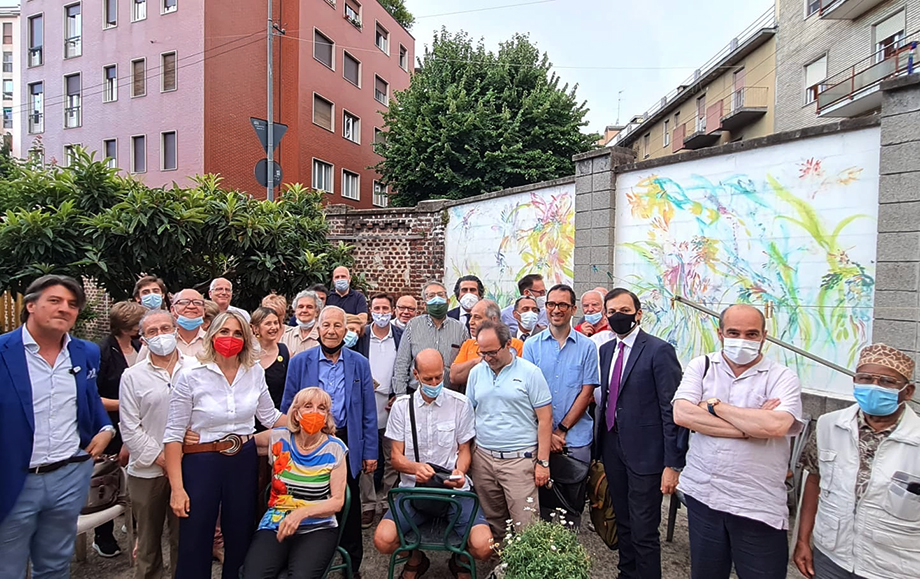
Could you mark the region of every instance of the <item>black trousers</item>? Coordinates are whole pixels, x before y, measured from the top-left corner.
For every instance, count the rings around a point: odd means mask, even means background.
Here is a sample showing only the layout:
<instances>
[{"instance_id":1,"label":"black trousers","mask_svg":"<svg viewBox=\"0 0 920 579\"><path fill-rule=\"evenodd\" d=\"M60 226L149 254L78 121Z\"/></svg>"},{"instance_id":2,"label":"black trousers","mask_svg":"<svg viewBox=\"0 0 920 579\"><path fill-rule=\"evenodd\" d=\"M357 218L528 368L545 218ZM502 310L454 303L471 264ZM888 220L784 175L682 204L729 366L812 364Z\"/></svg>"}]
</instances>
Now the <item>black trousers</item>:
<instances>
[{"instance_id":1,"label":"black trousers","mask_svg":"<svg viewBox=\"0 0 920 579\"><path fill-rule=\"evenodd\" d=\"M340 513L337 517L339 525L343 526L341 541L341 545L351 557L353 571L358 573L363 557L363 542L361 522L362 508L360 494L359 478L354 475L346 463L347 473L347 485L349 489L351 498L350 508L347 513ZM347 429L337 429L336 436L344 442L350 454L354 451L361 456L363 449L349 447Z\"/></svg>"},{"instance_id":2,"label":"black trousers","mask_svg":"<svg viewBox=\"0 0 920 579\"><path fill-rule=\"evenodd\" d=\"M615 430L607 432L602 423L600 436L605 436L602 459L604 464L609 491L617 520L619 560L618 566L620 579L662 579L659 527L661 520L662 495L661 490L661 473L647 474L638 474L625 463L619 436Z\"/></svg>"},{"instance_id":3,"label":"black trousers","mask_svg":"<svg viewBox=\"0 0 920 579\"><path fill-rule=\"evenodd\" d=\"M335 553L337 545L339 528L312 531L308 533L296 534L279 543L276 531L265 529L257 531L253 537L240 579L278 579L280 572L286 569L287 573L281 579L322 579L328 565Z\"/></svg>"}]
</instances>

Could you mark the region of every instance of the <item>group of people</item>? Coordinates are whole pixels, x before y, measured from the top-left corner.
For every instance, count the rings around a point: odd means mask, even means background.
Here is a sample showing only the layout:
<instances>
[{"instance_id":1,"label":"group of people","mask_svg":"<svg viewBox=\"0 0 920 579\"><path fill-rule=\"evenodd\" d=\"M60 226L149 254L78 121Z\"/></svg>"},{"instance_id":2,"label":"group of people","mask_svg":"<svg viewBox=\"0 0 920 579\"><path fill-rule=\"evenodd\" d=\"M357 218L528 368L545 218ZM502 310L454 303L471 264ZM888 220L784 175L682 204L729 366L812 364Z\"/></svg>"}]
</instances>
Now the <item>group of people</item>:
<instances>
[{"instance_id":1,"label":"group of people","mask_svg":"<svg viewBox=\"0 0 920 579\"><path fill-rule=\"evenodd\" d=\"M169 294L162 280L148 275L137 281L132 300L115 304L110 311L110 335L98 346L69 335L86 298L78 281L52 274L35 280L25 292L21 328L0 337L0 434L7 443L0 468L0 579L21 579L28 566L36 579L68 575L77 518L85 501L94 457L119 453L125 462L137 529L137 578L163 576L162 532L168 528L171 572L180 579L209 577L213 555L221 558L223 578L323 577L338 545L347 552L358 578L363 558L362 529L375 525L373 545L387 555L400 547L400 534L439 515L419 503L388 510L387 494L394 487L436 486L475 493L477 502L462 495L447 516L470 530L468 551L475 559L489 559L495 543L538 518L560 456L584 464L601 459L618 525L619 578L653 579L662 577L659 532L663 496L679 492L688 509L692 578L728 578L733 568L741 579L785 577L789 559L786 481L790 465L790 439L804 428L800 382L793 371L763 355L767 320L752 305L731 305L718 318L719 350L694 358L682 368L673 345L642 330L643 307L637 295L625 288L595 288L578 297L569 285L547 287L539 274L518 281L519 298L505 307L487 299L480 278L462 276L451 291L438 280L421 286L422 312L414 295L363 294L353 288L347 267L332 271L333 288L312 285L292 298L269 294L252 313L235 308L231 281L214 279L206 297L191 287ZM914 396L914 362L907 353L877 343L864 349L854 371L854 406L820 417L802 456L808 475L792 562L804 575L823 579L915 577L920 566L920 421L907 403ZM111 524L96 529L94 549L105 557L120 553ZM400 577L416 579L432 565L425 552L411 552ZM577 521L585 505L584 485L566 503L568 519ZM468 577L471 561L451 556L449 567L454 577Z\"/></svg>"}]
</instances>

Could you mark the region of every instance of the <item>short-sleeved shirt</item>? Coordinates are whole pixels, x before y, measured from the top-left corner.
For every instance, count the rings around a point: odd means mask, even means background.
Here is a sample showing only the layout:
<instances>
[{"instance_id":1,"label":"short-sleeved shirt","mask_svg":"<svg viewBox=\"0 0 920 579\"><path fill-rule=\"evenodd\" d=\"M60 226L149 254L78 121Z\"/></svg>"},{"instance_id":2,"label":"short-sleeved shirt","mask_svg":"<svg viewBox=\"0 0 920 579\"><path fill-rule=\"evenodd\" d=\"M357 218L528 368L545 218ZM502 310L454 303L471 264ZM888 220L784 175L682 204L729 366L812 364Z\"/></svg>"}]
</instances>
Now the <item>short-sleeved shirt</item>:
<instances>
[{"instance_id":1,"label":"short-sleeved shirt","mask_svg":"<svg viewBox=\"0 0 920 579\"><path fill-rule=\"evenodd\" d=\"M475 338L470 338L463 343L458 354L453 363L461 363L468 362L474 359L480 358L478 343ZM516 355L521 356L523 355L523 342L517 338L511 338L512 347L515 351Z\"/></svg>"},{"instance_id":2,"label":"short-sleeved shirt","mask_svg":"<svg viewBox=\"0 0 920 579\"><path fill-rule=\"evenodd\" d=\"M363 313L367 314L367 301L365 296L360 292L353 289L349 288L348 292L343 296L334 291L328 294L325 305L332 306L337 306L349 314L355 315Z\"/></svg>"},{"instance_id":3,"label":"short-sleeved shirt","mask_svg":"<svg viewBox=\"0 0 920 579\"><path fill-rule=\"evenodd\" d=\"M283 333L280 342L286 346L289 352L290 358L312 348L319 346L319 340L318 325L314 325L307 333L305 338L300 328L296 326L286 328Z\"/></svg>"},{"instance_id":4,"label":"short-sleeved shirt","mask_svg":"<svg viewBox=\"0 0 920 579\"><path fill-rule=\"evenodd\" d=\"M457 392L442 389L441 393L430 403L426 403L419 393L399 397L392 406L386 428L385 436L391 440L404 443L404 454L410 462L415 460L409 405L414 400L416 420L416 433L419 444L419 461L436 464L450 470L456 469L459 445L470 441L475 435L475 418L472 406L468 398ZM400 487L415 487L415 476L401 473L400 478ZM465 485L461 490L469 490L469 479Z\"/></svg>"},{"instance_id":5,"label":"short-sleeved shirt","mask_svg":"<svg viewBox=\"0 0 920 579\"><path fill-rule=\"evenodd\" d=\"M788 513L785 483L790 455L790 443L787 437L766 439L745 439L714 437L696 432L692 435L684 469L680 476L679 489L713 509L759 521L777 529L788 529ZM710 367L704 379L705 359L701 356L689 362L673 400L686 400L694 404L710 398L716 398L738 408L759 409L768 399L779 399L780 404L773 412L787 412L796 420L788 435L794 435L802 430L801 386L795 373L786 367L766 357L736 378L720 351L709 355Z\"/></svg>"},{"instance_id":6,"label":"short-sleeved shirt","mask_svg":"<svg viewBox=\"0 0 920 579\"><path fill-rule=\"evenodd\" d=\"M538 421L535 410L552 403L552 396L540 368L528 361L514 356L511 363L496 374L487 363L479 364L472 369L469 375L466 394L475 409L476 421L477 445L490 450L511 452L537 446Z\"/></svg>"},{"instance_id":7,"label":"short-sleeved shirt","mask_svg":"<svg viewBox=\"0 0 920 579\"><path fill-rule=\"evenodd\" d=\"M598 386L599 382L598 351L594 343L583 334L571 328L562 349L548 328L525 342L523 358L539 367L549 387L552 397L554 429L566 417L584 385ZM569 425L569 431L566 435L566 445L577 448L590 445L593 437L593 420L587 409L575 425Z\"/></svg>"},{"instance_id":8,"label":"short-sleeved shirt","mask_svg":"<svg viewBox=\"0 0 920 579\"><path fill-rule=\"evenodd\" d=\"M273 466L273 474L268 508L258 526L258 530L267 529L277 531L280 524L287 514L298 508L310 506L331 497L331 474L336 467L344 463L348 448L340 439L331 436L317 448L307 453L302 453L297 447L292 433L284 427L271 430L271 443L269 459ZM338 527L335 515L321 518L305 518L299 525L297 533L306 533L315 530Z\"/></svg>"}]
</instances>

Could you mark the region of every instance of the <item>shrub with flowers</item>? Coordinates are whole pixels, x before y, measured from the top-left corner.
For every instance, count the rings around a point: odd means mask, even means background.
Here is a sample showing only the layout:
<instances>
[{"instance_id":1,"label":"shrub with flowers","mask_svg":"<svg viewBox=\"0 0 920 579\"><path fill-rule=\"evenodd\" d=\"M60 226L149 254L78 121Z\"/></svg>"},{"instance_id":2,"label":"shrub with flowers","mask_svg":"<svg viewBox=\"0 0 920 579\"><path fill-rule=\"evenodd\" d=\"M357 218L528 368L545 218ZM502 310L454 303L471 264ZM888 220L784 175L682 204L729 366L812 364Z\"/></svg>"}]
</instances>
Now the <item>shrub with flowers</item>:
<instances>
[{"instance_id":1,"label":"shrub with flowers","mask_svg":"<svg viewBox=\"0 0 920 579\"><path fill-rule=\"evenodd\" d=\"M520 529L520 524L514 525L509 521L506 537L496 549L502 562L498 570L505 579L588 579L589 575L590 560L586 549L579 541L573 529L574 523L566 520L564 510L558 509L552 516L552 522L537 521L518 532L512 534L511 529Z\"/></svg>"}]
</instances>

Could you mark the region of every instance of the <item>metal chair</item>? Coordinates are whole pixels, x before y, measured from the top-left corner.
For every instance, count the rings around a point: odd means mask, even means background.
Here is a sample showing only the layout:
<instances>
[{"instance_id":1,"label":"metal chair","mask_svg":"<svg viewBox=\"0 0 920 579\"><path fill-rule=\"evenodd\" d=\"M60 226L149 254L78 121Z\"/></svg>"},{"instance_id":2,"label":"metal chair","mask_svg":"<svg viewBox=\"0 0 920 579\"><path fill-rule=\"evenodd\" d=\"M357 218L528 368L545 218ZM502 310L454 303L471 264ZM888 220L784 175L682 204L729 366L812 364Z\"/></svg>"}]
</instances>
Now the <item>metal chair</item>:
<instances>
[{"instance_id":1,"label":"metal chair","mask_svg":"<svg viewBox=\"0 0 920 579\"><path fill-rule=\"evenodd\" d=\"M86 560L87 549L86 534L105 522L112 521L124 513L125 518L125 526L128 544L126 549L132 567L135 563L134 556L134 533L133 512L131 506L131 502L127 489L127 475L124 468L120 468L120 475L122 479L121 492L115 505L95 513L79 516L77 523L77 534L75 548L76 560L82 562Z\"/></svg>"},{"instance_id":2,"label":"metal chair","mask_svg":"<svg viewBox=\"0 0 920 579\"><path fill-rule=\"evenodd\" d=\"M464 571L468 571L473 579L477 577L475 562L467 549L470 534L476 518L471 516L465 528L459 529L457 525L461 512L461 499L472 499L474 509L479 509L479 499L475 493L450 489L420 488L395 488L388 493L388 503L396 525L400 545L391 556L388 571L388 579L393 579L396 566L408 562L413 550L449 552L456 557L456 562ZM408 516L408 503L414 500L423 500L449 503L455 507L453 514L443 519L436 519L430 524L424 525L422 529ZM409 532L403 533L403 520L408 523ZM452 541L452 534L458 539Z\"/></svg>"}]
</instances>

